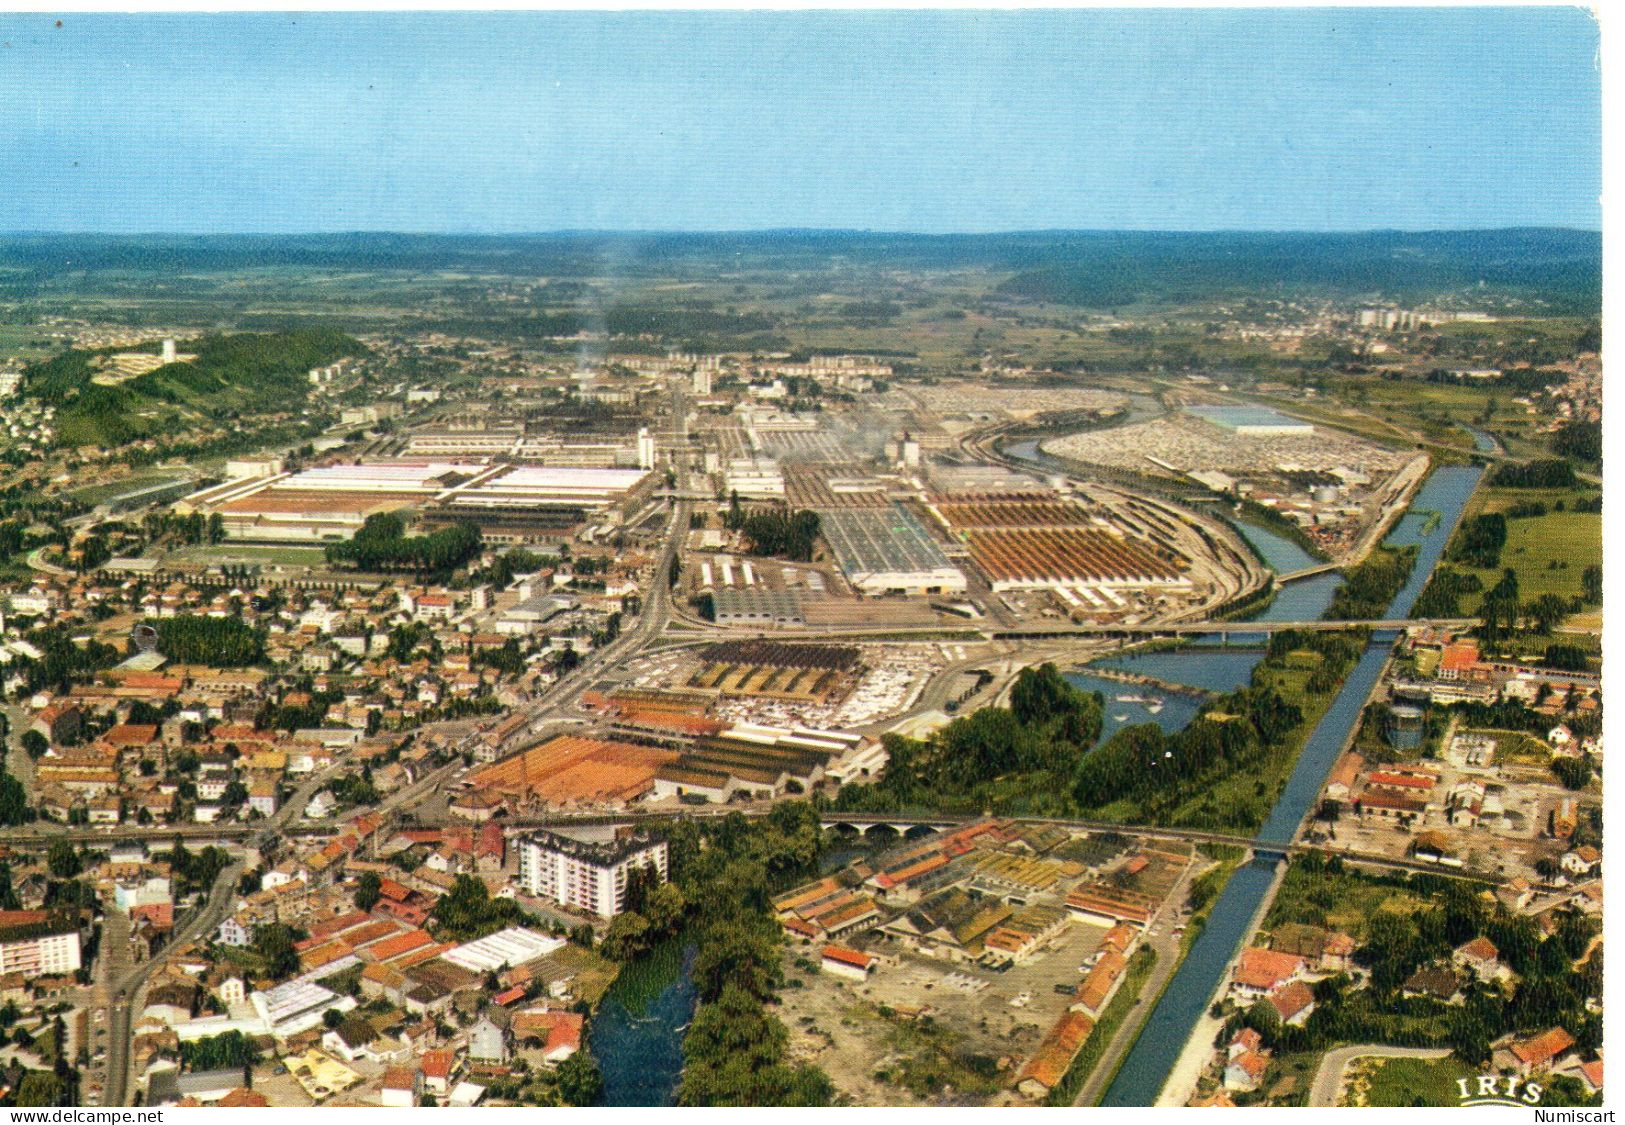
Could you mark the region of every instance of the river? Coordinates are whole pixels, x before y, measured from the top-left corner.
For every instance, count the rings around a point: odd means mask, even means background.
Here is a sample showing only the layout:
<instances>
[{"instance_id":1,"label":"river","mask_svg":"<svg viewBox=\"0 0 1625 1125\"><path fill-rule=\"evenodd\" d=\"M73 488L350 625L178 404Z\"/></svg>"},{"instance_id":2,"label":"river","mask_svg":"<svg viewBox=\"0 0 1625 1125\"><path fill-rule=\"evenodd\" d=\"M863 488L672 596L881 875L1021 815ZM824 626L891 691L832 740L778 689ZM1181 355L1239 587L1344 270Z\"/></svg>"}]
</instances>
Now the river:
<instances>
[{"instance_id":1,"label":"river","mask_svg":"<svg viewBox=\"0 0 1625 1125\"><path fill-rule=\"evenodd\" d=\"M1170 1071L1214 995L1273 882L1275 863L1256 859L1236 872L1220 895L1207 924L1165 990L1101 1102L1111 1106L1153 1106ZM1379 633L1362 656L1310 736L1281 795L1260 832L1261 840L1289 843L1314 802L1380 676L1395 637ZM1390 546L1417 545L1419 554L1411 577L1386 609L1390 620L1406 617L1438 562L1483 471L1474 466L1443 466L1429 475L1412 506L1415 511L1440 513L1437 519L1408 512L1383 541Z\"/></svg>"},{"instance_id":2,"label":"river","mask_svg":"<svg viewBox=\"0 0 1625 1125\"><path fill-rule=\"evenodd\" d=\"M605 1085L599 1104L606 1106L672 1106L683 1064L682 1038L696 1008L697 996L691 973L695 949L688 945L679 956L650 956L651 964L640 969L628 985L618 978L592 1018L588 1039L591 1052L600 1067Z\"/></svg>"}]
</instances>

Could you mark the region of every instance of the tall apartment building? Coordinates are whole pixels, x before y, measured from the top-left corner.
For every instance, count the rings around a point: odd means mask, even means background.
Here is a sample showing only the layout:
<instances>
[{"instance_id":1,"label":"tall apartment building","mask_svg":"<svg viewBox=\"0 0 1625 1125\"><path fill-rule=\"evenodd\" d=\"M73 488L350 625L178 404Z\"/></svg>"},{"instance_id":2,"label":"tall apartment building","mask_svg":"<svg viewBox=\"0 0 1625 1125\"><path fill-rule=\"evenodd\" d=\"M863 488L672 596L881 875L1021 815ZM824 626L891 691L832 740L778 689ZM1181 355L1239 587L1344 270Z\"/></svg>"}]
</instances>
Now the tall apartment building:
<instances>
[{"instance_id":1,"label":"tall apartment building","mask_svg":"<svg viewBox=\"0 0 1625 1125\"><path fill-rule=\"evenodd\" d=\"M603 841L587 841L542 829L519 840L519 883L531 894L604 917L611 917L625 909L625 894L629 872L635 867L653 867L664 882L668 869L668 842L647 832L634 832Z\"/></svg>"},{"instance_id":2,"label":"tall apartment building","mask_svg":"<svg viewBox=\"0 0 1625 1125\"><path fill-rule=\"evenodd\" d=\"M0 973L20 972L29 978L65 974L77 971L82 965L80 931L72 921L61 919L44 910L0 910Z\"/></svg>"}]
</instances>

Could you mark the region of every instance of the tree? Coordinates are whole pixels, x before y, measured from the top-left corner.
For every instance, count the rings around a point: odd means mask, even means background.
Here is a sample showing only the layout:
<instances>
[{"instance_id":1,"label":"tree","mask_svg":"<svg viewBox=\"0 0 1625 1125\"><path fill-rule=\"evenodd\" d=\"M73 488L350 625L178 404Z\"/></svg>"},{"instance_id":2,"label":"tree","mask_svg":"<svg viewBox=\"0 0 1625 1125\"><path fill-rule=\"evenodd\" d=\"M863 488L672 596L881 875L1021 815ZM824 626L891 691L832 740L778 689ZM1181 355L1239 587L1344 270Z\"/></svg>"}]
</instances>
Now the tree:
<instances>
[{"instance_id":1,"label":"tree","mask_svg":"<svg viewBox=\"0 0 1625 1125\"><path fill-rule=\"evenodd\" d=\"M55 1074L48 1071L37 1071L31 1070L24 1075L18 1089L16 1103L20 1107L46 1107L60 1104L64 1095L64 1082Z\"/></svg>"},{"instance_id":2,"label":"tree","mask_svg":"<svg viewBox=\"0 0 1625 1125\"><path fill-rule=\"evenodd\" d=\"M378 873L373 871L366 871L360 876L354 898L357 909L370 912L378 901L381 895L381 879Z\"/></svg>"},{"instance_id":3,"label":"tree","mask_svg":"<svg viewBox=\"0 0 1625 1125\"><path fill-rule=\"evenodd\" d=\"M52 841L48 849L47 860L48 866L52 874L59 879L70 879L78 875L82 869L81 857L71 842L60 838Z\"/></svg>"},{"instance_id":4,"label":"tree","mask_svg":"<svg viewBox=\"0 0 1625 1125\"><path fill-rule=\"evenodd\" d=\"M1533 620L1537 633L1548 634L1569 615L1569 600L1558 594L1549 592L1540 595L1525 606L1523 611Z\"/></svg>"},{"instance_id":5,"label":"tree","mask_svg":"<svg viewBox=\"0 0 1625 1125\"><path fill-rule=\"evenodd\" d=\"M592 1106L599 1101L603 1090L603 1078L598 1066L590 1057L579 1051L562 1062L554 1072L560 1099L566 1105L576 1107Z\"/></svg>"},{"instance_id":6,"label":"tree","mask_svg":"<svg viewBox=\"0 0 1625 1125\"><path fill-rule=\"evenodd\" d=\"M32 757L37 759L48 753L50 746L49 740L38 730L29 729L23 733L20 740L21 746Z\"/></svg>"},{"instance_id":7,"label":"tree","mask_svg":"<svg viewBox=\"0 0 1625 1125\"><path fill-rule=\"evenodd\" d=\"M264 962L267 973L273 977L289 976L299 968L299 960L295 943L303 938L298 931L283 923L270 923L257 926L254 933L254 949Z\"/></svg>"},{"instance_id":8,"label":"tree","mask_svg":"<svg viewBox=\"0 0 1625 1125\"><path fill-rule=\"evenodd\" d=\"M649 944L649 922L641 915L629 909L614 916L609 925L600 946L602 953L610 959L624 962L630 960L647 949Z\"/></svg>"},{"instance_id":9,"label":"tree","mask_svg":"<svg viewBox=\"0 0 1625 1125\"><path fill-rule=\"evenodd\" d=\"M1603 570L1600 564L1591 564L1586 566L1582 572L1582 597L1587 605L1600 605L1602 601L1603 587Z\"/></svg>"}]
</instances>

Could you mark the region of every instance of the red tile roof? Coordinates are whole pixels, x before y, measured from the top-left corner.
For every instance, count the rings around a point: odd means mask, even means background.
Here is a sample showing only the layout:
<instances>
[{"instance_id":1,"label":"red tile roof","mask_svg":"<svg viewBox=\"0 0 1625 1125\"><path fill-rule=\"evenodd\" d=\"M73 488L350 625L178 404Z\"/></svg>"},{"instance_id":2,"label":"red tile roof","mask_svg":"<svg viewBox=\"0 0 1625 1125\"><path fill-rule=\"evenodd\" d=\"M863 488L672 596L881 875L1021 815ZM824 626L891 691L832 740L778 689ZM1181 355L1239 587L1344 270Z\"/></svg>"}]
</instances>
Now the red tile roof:
<instances>
[{"instance_id":1,"label":"red tile roof","mask_svg":"<svg viewBox=\"0 0 1625 1125\"><path fill-rule=\"evenodd\" d=\"M833 961L866 970L875 963L876 958L869 954L843 946L830 944L824 947L822 953L823 959Z\"/></svg>"}]
</instances>

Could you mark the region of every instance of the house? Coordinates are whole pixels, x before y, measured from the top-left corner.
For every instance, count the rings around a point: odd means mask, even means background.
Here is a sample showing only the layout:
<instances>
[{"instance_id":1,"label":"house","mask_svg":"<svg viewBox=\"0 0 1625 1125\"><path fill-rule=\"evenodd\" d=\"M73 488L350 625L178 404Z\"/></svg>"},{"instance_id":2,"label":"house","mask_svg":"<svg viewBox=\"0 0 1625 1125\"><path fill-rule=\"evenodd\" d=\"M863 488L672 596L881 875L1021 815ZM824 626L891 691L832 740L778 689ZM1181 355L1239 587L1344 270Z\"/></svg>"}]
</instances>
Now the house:
<instances>
[{"instance_id":1,"label":"house","mask_svg":"<svg viewBox=\"0 0 1625 1125\"><path fill-rule=\"evenodd\" d=\"M218 929L217 938L220 944L238 948L246 947L252 944L253 936L249 928L236 917L227 917L220 925Z\"/></svg>"},{"instance_id":2,"label":"house","mask_svg":"<svg viewBox=\"0 0 1625 1125\"><path fill-rule=\"evenodd\" d=\"M1278 926L1271 935L1270 948L1275 951L1300 956L1317 972L1332 973L1348 971L1352 966L1352 956L1357 944L1350 935L1312 925L1289 923Z\"/></svg>"},{"instance_id":3,"label":"house","mask_svg":"<svg viewBox=\"0 0 1625 1125\"><path fill-rule=\"evenodd\" d=\"M413 1108L420 1104L424 1089L423 1075L419 1071L405 1067L394 1067L387 1071L382 1080L380 1095L380 1106L392 1108Z\"/></svg>"},{"instance_id":4,"label":"house","mask_svg":"<svg viewBox=\"0 0 1625 1125\"><path fill-rule=\"evenodd\" d=\"M1280 985L1304 977L1306 968L1304 957L1257 947L1250 947L1242 951L1235 971L1231 987L1232 996L1240 1002L1247 1003L1263 998Z\"/></svg>"},{"instance_id":5,"label":"house","mask_svg":"<svg viewBox=\"0 0 1625 1125\"><path fill-rule=\"evenodd\" d=\"M1600 866L1602 858L1601 852L1591 845L1581 845L1563 854L1560 860L1560 868L1570 875L1576 877L1589 877L1595 874Z\"/></svg>"},{"instance_id":6,"label":"house","mask_svg":"<svg viewBox=\"0 0 1625 1125\"><path fill-rule=\"evenodd\" d=\"M1364 758L1357 753L1350 751L1342 756L1332 770L1326 788L1326 797L1331 800L1342 802L1347 801L1351 795L1360 772L1364 766Z\"/></svg>"},{"instance_id":7,"label":"house","mask_svg":"<svg viewBox=\"0 0 1625 1125\"><path fill-rule=\"evenodd\" d=\"M513 1022L514 1033L522 1042L539 1044L542 1054L542 1060L546 1065L555 1066L579 1051L583 1034L584 1018L581 1013L542 1009L516 1013Z\"/></svg>"},{"instance_id":8,"label":"house","mask_svg":"<svg viewBox=\"0 0 1625 1125\"><path fill-rule=\"evenodd\" d=\"M1275 1010L1283 1025L1301 1027L1307 1022L1315 1007L1314 993L1310 986L1302 980L1294 980L1277 987L1268 995L1267 1000Z\"/></svg>"},{"instance_id":9,"label":"house","mask_svg":"<svg viewBox=\"0 0 1625 1125\"><path fill-rule=\"evenodd\" d=\"M1465 1002L1461 976L1452 965L1435 964L1418 968L1402 985L1401 994L1407 998L1426 998L1454 1006Z\"/></svg>"},{"instance_id":10,"label":"house","mask_svg":"<svg viewBox=\"0 0 1625 1125\"><path fill-rule=\"evenodd\" d=\"M1253 1051L1258 1051L1262 1049L1262 1037L1258 1031L1249 1027L1243 1027L1235 1036L1227 1048L1227 1061L1232 1060L1243 1054Z\"/></svg>"},{"instance_id":11,"label":"house","mask_svg":"<svg viewBox=\"0 0 1625 1125\"><path fill-rule=\"evenodd\" d=\"M498 1066L506 1064L510 1058L513 1038L511 1014L501 1008L495 1008L484 1013L470 1030L467 1053L470 1063Z\"/></svg>"},{"instance_id":12,"label":"house","mask_svg":"<svg viewBox=\"0 0 1625 1125\"><path fill-rule=\"evenodd\" d=\"M358 1016L352 1015L347 1017L335 1028L328 1030L321 1038L322 1047L331 1054L350 1063L360 1060L375 1063L391 1060L398 1054L399 1045L382 1036L373 1024Z\"/></svg>"},{"instance_id":13,"label":"house","mask_svg":"<svg viewBox=\"0 0 1625 1125\"><path fill-rule=\"evenodd\" d=\"M1512 1071L1524 1077L1528 1077L1553 1070L1569 1059L1576 1045L1574 1037L1563 1027L1556 1027L1526 1040L1511 1039L1492 1052L1492 1064L1497 1070Z\"/></svg>"},{"instance_id":14,"label":"house","mask_svg":"<svg viewBox=\"0 0 1625 1125\"><path fill-rule=\"evenodd\" d=\"M78 706L71 703L54 703L47 706L36 715L28 730L39 733L53 745L59 745L77 738L81 729L82 715Z\"/></svg>"},{"instance_id":15,"label":"house","mask_svg":"<svg viewBox=\"0 0 1625 1125\"><path fill-rule=\"evenodd\" d=\"M824 972L861 982L867 979L878 963L877 958L870 954L843 946L831 944L823 948L820 968Z\"/></svg>"},{"instance_id":16,"label":"house","mask_svg":"<svg viewBox=\"0 0 1625 1125\"><path fill-rule=\"evenodd\" d=\"M421 1061L421 1067L424 1093L438 1097L443 1097L449 1094L458 1067L456 1055L450 1049L439 1048L424 1052Z\"/></svg>"},{"instance_id":17,"label":"house","mask_svg":"<svg viewBox=\"0 0 1625 1125\"><path fill-rule=\"evenodd\" d=\"M1507 974L1507 969L1500 960L1498 949L1487 938L1480 936L1458 947L1452 954L1452 961L1456 966L1473 974L1479 981L1487 983L1494 980L1503 979Z\"/></svg>"},{"instance_id":18,"label":"house","mask_svg":"<svg viewBox=\"0 0 1625 1125\"><path fill-rule=\"evenodd\" d=\"M1252 1091L1257 1089L1262 1081L1268 1068L1271 1057L1269 1051L1251 1050L1238 1055L1227 1062L1224 1072L1224 1085L1226 1089L1238 1091Z\"/></svg>"}]
</instances>

